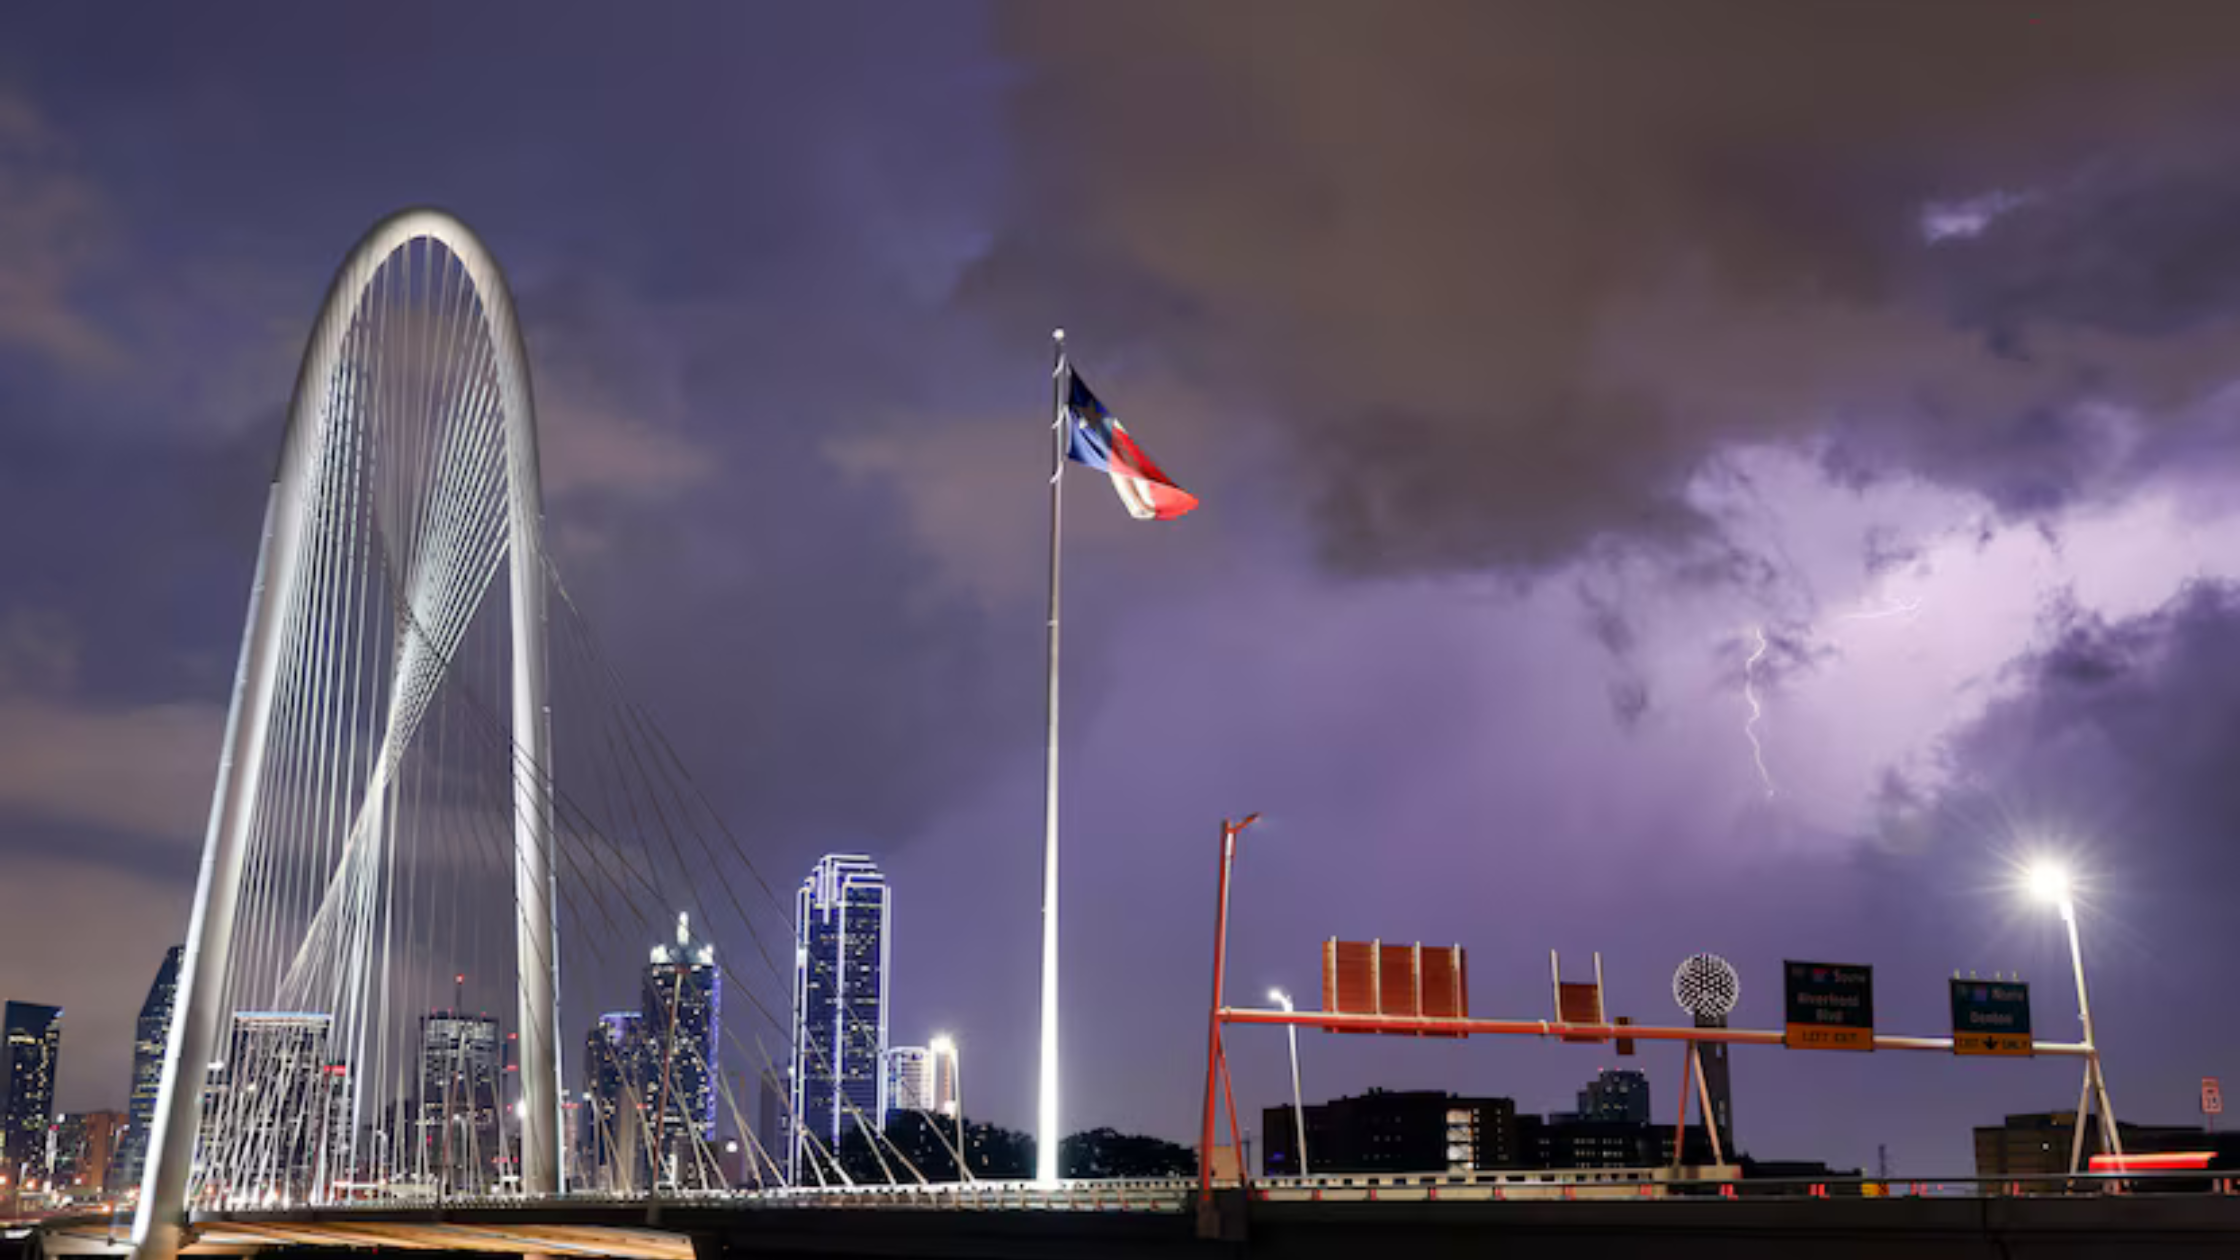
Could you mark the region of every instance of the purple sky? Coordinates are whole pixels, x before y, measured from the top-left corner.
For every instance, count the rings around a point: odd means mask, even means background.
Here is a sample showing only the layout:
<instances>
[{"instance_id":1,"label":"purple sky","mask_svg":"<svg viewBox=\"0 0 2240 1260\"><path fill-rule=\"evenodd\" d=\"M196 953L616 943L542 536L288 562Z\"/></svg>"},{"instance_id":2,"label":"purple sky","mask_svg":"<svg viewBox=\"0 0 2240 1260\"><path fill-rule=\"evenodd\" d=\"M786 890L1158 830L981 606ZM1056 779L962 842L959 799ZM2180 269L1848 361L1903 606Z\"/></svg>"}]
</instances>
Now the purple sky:
<instances>
[{"instance_id":1,"label":"purple sky","mask_svg":"<svg viewBox=\"0 0 2240 1260\"><path fill-rule=\"evenodd\" d=\"M1023 1126L1032 1112L1047 330L1062 322L1098 391L1205 507L1177 525L1135 526L1086 478L1069 514L1066 1016L1069 1121L1190 1135L1201 1077L1216 823L1258 809L1238 870L1231 985L1313 994L1327 935L1468 945L1476 1012L1529 1018L1546 1010L1546 950L1604 955L1615 1012L1664 1021L1674 963L1707 948L1740 967L1743 1024L1774 1025L1783 957L1872 963L1884 1028L1934 1034L1954 968L2035 979L2041 1036L2074 1035L2058 924L2013 894L2013 863L2053 846L2090 875L2082 922L2118 1112L2183 1122L2202 1074L2239 1074L2240 1017L2210 963L2238 946L2240 567L2226 543L2240 499L2240 148L2231 5L2003 4L1630 3L1211 6L1131 2L1081 5L670 6L651 19L602 6L269 6L0 16L0 996L65 1004L64 1106L122 1104L131 1018L164 947L182 936L262 498L302 337L341 254L382 213L425 202L462 214L508 267L535 363L556 560L618 662L773 883L789 887L823 850L868 850L897 885L895 1039L959 1038L973 1111ZM1741 1050L1734 1061L1737 1130L1754 1154L1965 1172L1970 1125L2074 1102L2073 1065ZM1529 1110L1561 1108L1607 1052L1521 1041L1437 1045L1310 1035L1301 1045L1310 1097L1381 1084L1510 1094ZM1237 1033L1240 1104L1285 1096L1279 1033ZM1678 1060L1645 1055L1668 1116ZM1771 797L1745 736L1749 674Z\"/></svg>"}]
</instances>

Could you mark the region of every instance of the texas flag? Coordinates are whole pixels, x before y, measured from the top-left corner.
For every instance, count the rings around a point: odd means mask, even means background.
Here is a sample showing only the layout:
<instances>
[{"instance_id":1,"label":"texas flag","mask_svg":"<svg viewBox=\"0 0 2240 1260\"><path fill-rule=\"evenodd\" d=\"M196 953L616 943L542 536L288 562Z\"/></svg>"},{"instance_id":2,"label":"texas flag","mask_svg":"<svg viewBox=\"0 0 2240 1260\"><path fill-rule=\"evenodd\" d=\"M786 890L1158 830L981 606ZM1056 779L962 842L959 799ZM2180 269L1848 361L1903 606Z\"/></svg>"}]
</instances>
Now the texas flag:
<instances>
[{"instance_id":1,"label":"texas flag","mask_svg":"<svg viewBox=\"0 0 2240 1260\"><path fill-rule=\"evenodd\" d=\"M1125 508L1138 520L1166 520L1180 517L1198 506L1198 499L1178 487L1148 456L1070 367L1065 415L1069 436L1067 455L1074 461L1108 473Z\"/></svg>"}]
</instances>

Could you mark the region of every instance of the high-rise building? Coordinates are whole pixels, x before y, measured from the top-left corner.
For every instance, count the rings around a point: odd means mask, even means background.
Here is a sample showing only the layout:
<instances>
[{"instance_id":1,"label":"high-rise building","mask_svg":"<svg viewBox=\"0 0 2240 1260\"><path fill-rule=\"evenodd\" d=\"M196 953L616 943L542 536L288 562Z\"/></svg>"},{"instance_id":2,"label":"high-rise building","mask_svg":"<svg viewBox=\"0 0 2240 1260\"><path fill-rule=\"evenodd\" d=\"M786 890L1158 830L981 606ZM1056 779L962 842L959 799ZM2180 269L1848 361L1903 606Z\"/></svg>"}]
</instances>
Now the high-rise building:
<instances>
[{"instance_id":1,"label":"high-rise building","mask_svg":"<svg viewBox=\"0 0 2240 1260\"><path fill-rule=\"evenodd\" d=\"M100 1199L108 1187L119 1144L128 1124L127 1113L112 1111L65 1113L52 1128L52 1164L48 1181L58 1194L80 1202Z\"/></svg>"},{"instance_id":2,"label":"high-rise building","mask_svg":"<svg viewBox=\"0 0 2240 1260\"><path fill-rule=\"evenodd\" d=\"M1650 1088L1646 1073L1631 1069L1604 1069L1578 1093L1578 1118L1591 1121L1617 1121L1647 1125L1651 1119Z\"/></svg>"},{"instance_id":3,"label":"high-rise building","mask_svg":"<svg viewBox=\"0 0 2240 1260\"><path fill-rule=\"evenodd\" d=\"M495 1184L494 1164L500 1156L501 1067L498 1022L494 1017L451 1010L431 1012L421 1017L418 1092L418 1138L421 1150L416 1168L454 1191L473 1191Z\"/></svg>"},{"instance_id":4,"label":"high-rise building","mask_svg":"<svg viewBox=\"0 0 2240 1260\"><path fill-rule=\"evenodd\" d=\"M5 1055L4 1074L0 1074L0 1155L10 1175L20 1177L28 1170L45 1171L48 1130L54 1111L54 1093L63 1016L62 1008L24 1002L8 1001L0 1018L0 1053Z\"/></svg>"},{"instance_id":5,"label":"high-rise building","mask_svg":"<svg viewBox=\"0 0 2240 1260\"><path fill-rule=\"evenodd\" d=\"M297 1203L313 1201L332 1181L347 1177L350 1165L350 1079L347 1067L330 1059L331 1017L319 1012L239 1012L234 1015L225 1057L210 1070L204 1108L204 1186L222 1187L234 1194Z\"/></svg>"},{"instance_id":6,"label":"high-rise building","mask_svg":"<svg viewBox=\"0 0 2240 1260\"><path fill-rule=\"evenodd\" d=\"M764 1152L773 1160L782 1160L789 1147L790 1125L788 1121L786 1080L776 1068L767 1068L759 1074L758 1097L757 1136ZM757 1167L757 1180L761 1179L762 1171Z\"/></svg>"},{"instance_id":7,"label":"high-rise building","mask_svg":"<svg viewBox=\"0 0 2240 1260\"><path fill-rule=\"evenodd\" d=\"M927 1047L909 1046L890 1047L885 1053L887 1119L904 1112L921 1111L952 1119L957 1111L957 1055L954 1043L944 1039L938 1039Z\"/></svg>"},{"instance_id":8,"label":"high-rise building","mask_svg":"<svg viewBox=\"0 0 2240 1260\"><path fill-rule=\"evenodd\" d=\"M961 1105L959 1052L956 1042L945 1036L937 1036L930 1046L932 1082L932 1111L946 1118L956 1118Z\"/></svg>"},{"instance_id":9,"label":"high-rise building","mask_svg":"<svg viewBox=\"0 0 2240 1260\"><path fill-rule=\"evenodd\" d=\"M184 946L172 946L167 951L140 1010L136 1027L128 1123L112 1168L111 1189L121 1194L141 1181L161 1081Z\"/></svg>"},{"instance_id":10,"label":"high-rise building","mask_svg":"<svg viewBox=\"0 0 2240 1260\"><path fill-rule=\"evenodd\" d=\"M654 1145L661 1163L658 1175L669 1185L716 1184L704 1145L714 1136L719 1084L720 978L712 944L692 938L687 915L679 913L674 944L655 945L645 969L641 1017L647 1054L642 1088L649 1116L656 1117Z\"/></svg>"},{"instance_id":11,"label":"high-rise building","mask_svg":"<svg viewBox=\"0 0 2240 1260\"><path fill-rule=\"evenodd\" d=\"M890 1047L885 1053L886 1071L886 1118L890 1120L896 1113L934 1110L935 1081L934 1056L929 1048L920 1046Z\"/></svg>"},{"instance_id":12,"label":"high-rise building","mask_svg":"<svg viewBox=\"0 0 2240 1260\"><path fill-rule=\"evenodd\" d=\"M641 1098L647 1053L641 1013L621 1010L604 1014L590 1029L586 1039L582 1117L584 1178L596 1189L628 1194L642 1188L642 1171L646 1166L643 1134L645 1111L651 1104Z\"/></svg>"},{"instance_id":13,"label":"high-rise building","mask_svg":"<svg viewBox=\"0 0 2240 1260\"><path fill-rule=\"evenodd\" d=\"M882 1123L887 1111L882 1057L887 1043L887 982L891 903L889 885L867 856L840 854L823 857L797 892L790 1112L800 1120L788 1149L788 1175L797 1184L822 1180L808 1161L839 1150L845 1134Z\"/></svg>"}]
</instances>

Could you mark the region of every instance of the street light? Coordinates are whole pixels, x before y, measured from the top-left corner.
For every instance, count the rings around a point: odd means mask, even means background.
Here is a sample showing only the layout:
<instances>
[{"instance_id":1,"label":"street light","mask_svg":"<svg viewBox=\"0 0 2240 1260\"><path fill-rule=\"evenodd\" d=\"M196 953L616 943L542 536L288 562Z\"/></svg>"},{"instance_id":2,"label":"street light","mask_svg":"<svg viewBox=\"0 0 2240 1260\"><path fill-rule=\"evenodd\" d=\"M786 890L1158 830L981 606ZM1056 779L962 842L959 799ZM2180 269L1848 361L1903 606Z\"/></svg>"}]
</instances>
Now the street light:
<instances>
[{"instance_id":1,"label":"street light","mask_svg":"<svg viewBox=\"0 0 2240 1260\"><path fill-rule=\"evenodd\" d=\"M2064 908L2065 914L2071 898L2071 883L2067 868L2057 862L2039 861L2027 869L2025 879L2029 891L2038 899Z\"/></svg>"},{"instance_id":2,"label":"street light","mask_svg":"<svg viewBox=\"0 0 2240 1260\"><path fill-rule=\"evenodd\" d=\"M1299 1164L1299 1176L1304 1177L1310 1175L1309 1169L1296 1035L1296 1024L1287 1024L1292 1085L1293 1085L1295 1133ZM1288 1015L1295 1012L1294 1003L1288 994L1279 988L1271 990L1269 995Z\"/></svg>"},{"instance_id":3,"label":"street light","mask_svg":"<svg viewBox=\"0 0 2240 1260\"><path fill-rule=\"evenodd\" d=\"M2084 1116L2088 1107L2096 1101L2104 1151L2120 1159L2123 1152L2099 1058L2084 969L2071 877L2065 865L2048 859L2037 860L2025 872L2025 885L2036 899L2056 906L2066 930L2078 1000L2083 1039L2087 1050L2085 1079L2081 1085L2076 1127L2073 1135L2070 1172L2075 1175L2082 1162Z\"/></svg>"},{"instance_id":4,"label":"street light","mask_svg":"<svg viewBox=\"0 0 2240 1260\"><path fill-rule=\"evenodd\" d=\"M957 1155L961 1182L974 1180L968 1162L964 1113L961 1101L961 1063L956 1042L946 1034L937 1034L930 1040L929 1049L935 1060L936 1082L935 1092L938 1099L940 1062L946 1056L950 1070L951 1102L955 1110Z\"/></svg>"}]
</instances>

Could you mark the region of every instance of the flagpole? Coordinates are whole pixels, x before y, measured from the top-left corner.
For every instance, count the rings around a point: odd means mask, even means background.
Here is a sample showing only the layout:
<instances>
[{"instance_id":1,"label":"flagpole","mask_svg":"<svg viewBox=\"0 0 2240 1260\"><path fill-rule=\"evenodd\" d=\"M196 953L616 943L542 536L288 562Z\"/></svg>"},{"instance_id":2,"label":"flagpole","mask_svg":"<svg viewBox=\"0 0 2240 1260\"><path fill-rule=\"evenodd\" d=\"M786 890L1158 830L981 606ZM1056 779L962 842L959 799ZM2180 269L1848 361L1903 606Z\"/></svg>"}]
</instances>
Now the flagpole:
<instances>
[{"instance_id":1,"label":"flagpole","mask_svg":"<svg viewBox=\"0 0 2240 1260\"><path fill-rule=\"evenodd\" d=\"M1060 600L1063 474L1069 436L1065 420L1067 366L1063 328L1053 330L1049 564L1047 623L1046 760L1039 1071L1036 1182L1052 1186L1059 1180L1058 1051L1058 982L1059 698Z\"/></svg>"}]
</instances>

